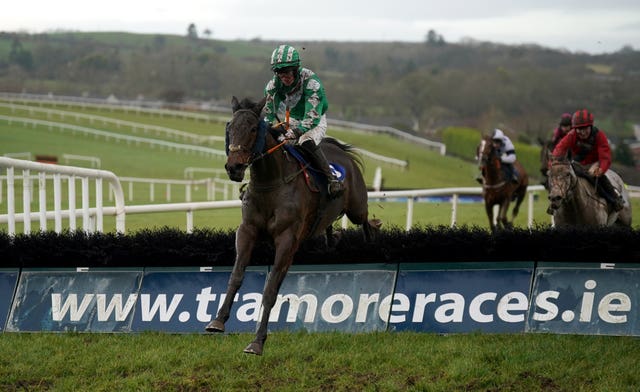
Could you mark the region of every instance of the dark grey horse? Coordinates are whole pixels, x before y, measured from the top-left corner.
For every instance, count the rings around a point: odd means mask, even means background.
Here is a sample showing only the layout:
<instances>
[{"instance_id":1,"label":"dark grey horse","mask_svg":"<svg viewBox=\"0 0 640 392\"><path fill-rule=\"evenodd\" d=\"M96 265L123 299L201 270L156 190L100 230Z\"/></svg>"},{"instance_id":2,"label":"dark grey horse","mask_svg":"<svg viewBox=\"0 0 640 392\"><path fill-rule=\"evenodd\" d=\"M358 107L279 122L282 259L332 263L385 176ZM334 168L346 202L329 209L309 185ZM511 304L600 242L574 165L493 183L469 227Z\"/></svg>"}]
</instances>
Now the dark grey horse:
<instances>
[{"instance_id":1,"label":"dark grey horse","mask_svg":"<svg viewBox=\"0 0 640 392\"><path fill-rule=\"evenodd\" d=\"M618 189L624 198L625 204L623 209L617 212L612 209L603 197L598 194L594 186L585 178L576 174L571 161L565 158L553 158L548 173L550 210L553 214L554 223L557 227L576 225L603 226L618 225L631 227L632 214L629 195L619 175L610 169L605 174L609 179L614 187Z\"/></svg>"},{"instance_id":2,"label":"dark grey horse","mask_svg":"<svg viewBox=\"0 0 640 392\"><path fill-rule=\"evenodd\" d=\"M255 339L244 349L245 353L261 355L267 336L267 324L279 290L296 253L302 241L311 237L325 234L330 244L333 237L332 224L343 213L355 224L362 225L366 241L371 241L379 226L378 222L368 220L368 197L358 158L350 147L327 137L320 145L329 162L337 163L346 169L344 194L334 199L327 199L325 191L313 192L308 185L299 163L286 152L270 132L260 133L261 112L266 100L255 103L245 98L241 103L234 96L232 100L233 116L228 126L229 152L225 167L230 179L234 181L242 181L246 169L251 166L250 181L242 200L242 220L236 232L236 259L230 278L225 299L216 317L205 329L211 332L224 332L224 323L228 320L234 297L242 283L245 270L249 263L253 249L259 238L263 236L272 240L275 248L275 259L264 290L262 301L263 312L259 321ZM256 145L265 147L256 149Z\"/></svg>"}]
</instances>

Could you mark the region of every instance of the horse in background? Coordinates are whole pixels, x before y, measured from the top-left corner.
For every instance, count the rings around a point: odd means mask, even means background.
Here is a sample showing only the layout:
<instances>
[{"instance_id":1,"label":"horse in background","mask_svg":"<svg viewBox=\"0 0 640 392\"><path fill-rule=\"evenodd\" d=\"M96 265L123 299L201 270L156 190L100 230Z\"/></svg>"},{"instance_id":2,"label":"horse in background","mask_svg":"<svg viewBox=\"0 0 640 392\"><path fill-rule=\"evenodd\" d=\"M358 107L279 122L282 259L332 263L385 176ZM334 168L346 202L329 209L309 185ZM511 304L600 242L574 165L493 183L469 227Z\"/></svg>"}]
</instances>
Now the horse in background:
<instances>
[{"instance_id":1,"label":"horse in background","mask_svg":"<svg viewBox=\"0 0 640 392\"><path fill-rule=\"evenodd\" d=\"M622 195L625 202L622 210L617 212L609 206L605 199L597 193L596 189L587 178L577 175L574 166L580 164L563 158L552 158L548 174L550 207L548 211L553 213L555 227L563 227L575 225L604 226L618 225L625 227L631 227L632 212L629 195L620 176L610 169L605 173L614 187L618 189ZM597 187L597 177L594 183Z\"/></svg>"},{"instance_id":2,"label":"horse in background","mask_svg":"<svg viewBox=\"0 0 640 392\"><path fill-rule=\"evenodd\" d=\"M518 173L518 182L516 183L505 177L501 165L501 161L489 135L485 135L481 141L477 149L477 156L478 164L482 174L482 184L485 209L492 232L499 228L503 228L507 229L512 228L512 222L516 217L519 211L520 206L526 194L528 183L528 174L520 163L516 159L514 166ZM516 201L512 211L512 217L511 221L507 218L509 206L512 201ZM494 224L493 216L493 206L499 205L498 215Z\"/></svg>"},{"instance_id":3,"label":"horse in background","mask_svg":"<svg viewBox=\"0 0 640 392\"><path fill-rule=\"evenodd\" d=\"M250 182L242 197L242 220L236 232L236 257L225 297L216 317L205 329L210 332L224 332L234 298L241 285L254 248L259 239L266 238L273 242L275 249L275 258L265 286L262 301L263 312L258 323L255 339L244 349L245 353L261 355L267 336L268 320L279 290L297 251L303 240L324 234L330 246L333 239L332 223L345 213L353 224L362 225L366 242L372 242L380 225L378 220L368 220L368 197L366 185L361 171L362 162L352 147L326 137L320 145L329 162L336 163L345 169L344 194L334 199L327 198L326 183L313 187L313 181L302 164L285 147L285 143L278 143L277 138L280 132L266 125L261 114L266 98L256 103L246 98L240 102L233 96L232 103L232 118L227 127L228 145L228 157L225 168L230 179L239 182L243 180L246 169L250 166Z\"/></svg>"},{"instance_id":4,"label":"horse in background","mask_svg":"<svg viewBox=\"0 0 640 392\"><path fill-rule=\"evenodd\" d=\"M538 139L539 144L541 145L540 158L540 170L542 177L541 183L545 188L548 192L549 188L548 174L549 162L552 157L552 153L555 146L552 140L545 141L541 139Z\"/></svg>"}]
</instances>

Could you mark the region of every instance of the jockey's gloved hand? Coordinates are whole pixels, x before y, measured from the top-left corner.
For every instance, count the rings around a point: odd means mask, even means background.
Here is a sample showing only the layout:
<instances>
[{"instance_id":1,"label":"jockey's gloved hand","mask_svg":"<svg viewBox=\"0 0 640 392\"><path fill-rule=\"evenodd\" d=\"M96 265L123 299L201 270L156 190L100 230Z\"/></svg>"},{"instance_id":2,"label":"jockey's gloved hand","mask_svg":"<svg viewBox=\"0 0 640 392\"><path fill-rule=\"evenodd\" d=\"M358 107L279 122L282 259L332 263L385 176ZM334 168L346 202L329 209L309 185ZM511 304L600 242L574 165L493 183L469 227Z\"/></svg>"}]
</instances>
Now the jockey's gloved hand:
<instances>
[{"instance_id":1,"label":"jockey's gloved hand","mask_svg":"<svg viewBox=\"0 0 640 392\"><path fill-rule=\"evenodd\" d=\"M285 141L286 140L290 141L294 141L298 138L297 137L295 133L292 129L288 129L285 134L280 134L282 135L278 136L278 141L281 142Z\"/></svg>"}]
</instances>

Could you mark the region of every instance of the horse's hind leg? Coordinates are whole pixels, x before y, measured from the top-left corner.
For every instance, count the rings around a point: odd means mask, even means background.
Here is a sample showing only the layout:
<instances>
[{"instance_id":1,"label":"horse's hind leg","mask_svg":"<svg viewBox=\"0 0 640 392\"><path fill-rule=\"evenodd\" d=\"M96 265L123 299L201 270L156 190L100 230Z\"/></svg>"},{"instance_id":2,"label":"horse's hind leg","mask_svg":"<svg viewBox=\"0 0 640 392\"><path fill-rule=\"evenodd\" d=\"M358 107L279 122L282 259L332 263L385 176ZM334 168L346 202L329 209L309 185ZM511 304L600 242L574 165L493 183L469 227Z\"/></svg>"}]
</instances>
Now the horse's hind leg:
<instances>
[{"instance_id":1,"label":"horse's hind leg","mask_svg":"<svg viewBox=\"0 0 640 392\"><path fill-rule=\"evenodd\" d=\"M233 269L228 282L228 287L224 301L218 312L217 317L208 324L205 329L209 332L224 332L224 323L228 320L231 308L234 298L242 283L244 276L245 270L249 263L252 251L255 245L257 237L257 230L252 226L241 224L236 233L236 258Z\"/></svg>"}]
</instances>

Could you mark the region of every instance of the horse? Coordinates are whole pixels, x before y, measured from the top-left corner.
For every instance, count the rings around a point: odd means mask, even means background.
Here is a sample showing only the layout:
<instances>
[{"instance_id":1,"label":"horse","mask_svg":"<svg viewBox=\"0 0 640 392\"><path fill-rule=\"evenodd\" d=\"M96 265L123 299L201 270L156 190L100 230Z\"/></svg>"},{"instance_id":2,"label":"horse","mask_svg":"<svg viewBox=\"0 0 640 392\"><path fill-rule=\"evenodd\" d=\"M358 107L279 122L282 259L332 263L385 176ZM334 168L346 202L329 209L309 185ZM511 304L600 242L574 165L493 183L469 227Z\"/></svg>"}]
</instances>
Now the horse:
<instances>
[{"instance_id":1,"label":"horse","mask_svg":"<svg viewBox=\"0 0 640 392\"><path fill-rule=\"evenodd\" d=\"M266 98L256 103L245 97L240 103L234 95L232 99L232 118L228 125L228 156L225 166L228 176L232 181L241 182L248 167L250 167L250 181L242 197L242 220L237 230L235 243L236 255L225 298L215 318L205 327L208 332L224 332L234 298L242 283L245 270L249 263L253 249L259 239L266 238L272 241L275 249L274 261L264 289L262 301L263 312L257 326L255 339L244 349L245 353L262 355L267 335L268 320L279 290L297 251L303 240L324 234L330 247L333 238L332 223L344 213L352 223L362 226L365 241L372 242L380 226L377 220L368 220L368 197L366 185L361 171L363 164L353 147L326 136L320 145L329 162L336 163L346 169L344 194L332 199L327 197L326 186L315 192L310 189L304 168L278 141L275 127L260 133L261 125L266 125L261 114Z\"/></svg>"},{"instance_id":2,"label":"horse","mask_svg":"<svg viewBox=\"0 0 640 392\"><path fill-rule=\"evenodd\" d=\"M625 202L622 210L617 212L609 205L603 197L598 194L596 189L589 180L582 176L578 176L572 162L565 157L560 158L552 158L550 167L548 172L550 211L553 215L555 227L563 227L575 225L602 226L609 226L613 225L625 227L630 227L632 214L628 193L620 176L610 169L605 173L612 185L620 191ZM597 187L597 178L595 183Z\"/></svg>"},{"instance_id":3,"label":"horse","mask_svg":"<svg viewBox=\"0 0 640 392\"><path fill-rule=\"evenodd\" d=\"M548 192L549 189L548 174L547 175L550 160L552 156L552 152L555 146L552 140L545 141L541 139L537 139L541 147L540 156L540 170L542 177L541 183L545 188Z\"/></svg>"},{"instance_id":4,"label":"horse","mask_svg":"<svg viewBox=\"0 0 640 392\"><path fill-rule=\"evenodd\" d=\"M513 219L517 216L521 204L526 194L528 183L528 175L524 168L518 161L514 162L514 167L518 173L518 182L516 183L504 177L501 167L501 161L493 144L490 136L486 135L481 141L477 150L477 156L479 167L481 171L483 179L482 184L485 209L489 222L492 233L499 227L507 229L511 228ZM511 201L516 201L512 211L512 220L508 221L507 214ZM495 224L493 218L493 209L494 205L499 205L499 209L498 216Z\"/></svg>"}]
</instances>

